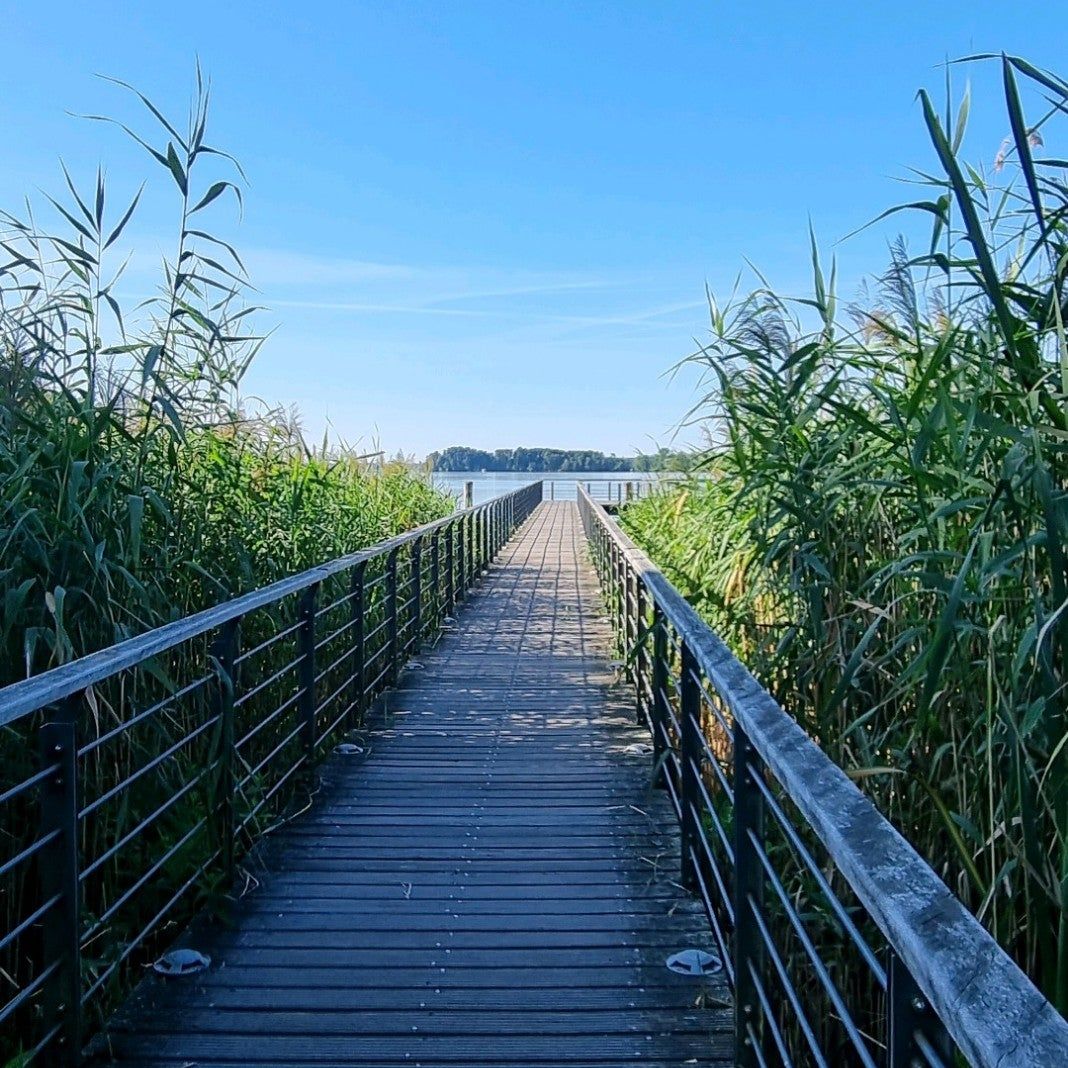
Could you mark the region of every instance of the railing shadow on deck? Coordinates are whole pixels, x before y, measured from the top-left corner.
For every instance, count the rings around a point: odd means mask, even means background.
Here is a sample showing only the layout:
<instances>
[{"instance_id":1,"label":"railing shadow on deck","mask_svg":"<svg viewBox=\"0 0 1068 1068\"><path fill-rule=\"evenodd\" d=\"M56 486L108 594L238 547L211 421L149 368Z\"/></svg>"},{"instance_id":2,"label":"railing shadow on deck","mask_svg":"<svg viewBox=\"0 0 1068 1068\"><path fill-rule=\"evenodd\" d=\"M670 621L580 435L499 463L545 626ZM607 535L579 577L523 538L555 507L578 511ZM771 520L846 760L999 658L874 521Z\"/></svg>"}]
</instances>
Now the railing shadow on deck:
<instances>
[{"instance_id":1,"label":"railing shadow on deck","mask_svg":"<svg viewBox=\"0 0 1068 1068\"><path fill-rule=\"evenodd\" d=\"M681 881L702 898L735 995L735 1053L738 1066L790 1064L948 1068L962 1059L981 1068L1053 1068L1068 1064L1068 1025L946 885L843 772L761 686L607 512L579 485L578 504L594 562L636 693L637 713L653 735L655 770L679 817L682 851Z\"/></svg>"},{"instance_id":2,"label":"railing shadow on deck","mask_svg":"<svg viewBox=\"0 0 1068 1068\"><path fill-rule=\"evenodd\" d=\"M542 484L533 484L0 690L0 722L9 752L21 752L25 770L0 789L0 981L0 1062L22 1054L21 1064L76 1065L92 1021L99 1023L138 969L173 938L198 903L224 905L235 883L239 862L257 838L306 801L313 786L311 769L331 746L359 727L368 704L392 685L419 644L439 631L477 578L542 499Z\"/></svg>"}]
</instances>

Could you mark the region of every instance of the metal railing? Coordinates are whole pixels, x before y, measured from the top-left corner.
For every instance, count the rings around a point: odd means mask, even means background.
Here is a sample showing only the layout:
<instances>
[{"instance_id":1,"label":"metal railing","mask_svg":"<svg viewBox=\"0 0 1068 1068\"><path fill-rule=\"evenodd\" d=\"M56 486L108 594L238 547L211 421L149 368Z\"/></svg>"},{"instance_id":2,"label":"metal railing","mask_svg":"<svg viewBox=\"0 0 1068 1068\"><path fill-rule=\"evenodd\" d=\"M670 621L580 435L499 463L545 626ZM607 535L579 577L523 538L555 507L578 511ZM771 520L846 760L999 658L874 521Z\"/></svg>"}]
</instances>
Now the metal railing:
<instances>
[{"instance_id":1,"label":"metal railing","mask_svg":"<svg viewBox=\"0 0 1068 1068\"><path fill-rule=\"evenodd\" d=\"M949 1066L963 1059L981 1068L1050 1068L1068 1063L1068 1024L925 862L843 772L761 686L601 506L579 486L578 496L583 525L636 693L638 717L653 733L655 778L669 793L681 826L681 881L702 899L735 998L735 1060L739 1066L774 1065Z\"/></svg>"},{"instance_id":2,"label":"metal railing","mask_svg":"<svg viewBox=\"0 0 1068 1068\"><path fill-rule=\"evenodd\" d=\"M377 695L395 684L405 661L443 625L466 591L543 497L536 483L0 690L0 723L8 752L25 767L0 789L0 1062L76 1064L92 1017L99 1023L139 967L175 936L179 924L205 903L223 909L235 885L239 861L259 836L306 802L315 784L310 770L335 740L360 727L364 712Z\"/></svg>"},{"instance_id":3,"label":"metal railing","mask_svg":"<svg viewBox=\"0 0 1068 1068\"><path fill-rule=\"evenodd\" d=\"M608 504L621 504L648 496L689 476L664 472L648 478L618 478L610 477L580 478L576 484L576 475L543 478L546 498L550 500L576 500L577 488L581 486L592 499Z\"/></svg>"}]
</instances>

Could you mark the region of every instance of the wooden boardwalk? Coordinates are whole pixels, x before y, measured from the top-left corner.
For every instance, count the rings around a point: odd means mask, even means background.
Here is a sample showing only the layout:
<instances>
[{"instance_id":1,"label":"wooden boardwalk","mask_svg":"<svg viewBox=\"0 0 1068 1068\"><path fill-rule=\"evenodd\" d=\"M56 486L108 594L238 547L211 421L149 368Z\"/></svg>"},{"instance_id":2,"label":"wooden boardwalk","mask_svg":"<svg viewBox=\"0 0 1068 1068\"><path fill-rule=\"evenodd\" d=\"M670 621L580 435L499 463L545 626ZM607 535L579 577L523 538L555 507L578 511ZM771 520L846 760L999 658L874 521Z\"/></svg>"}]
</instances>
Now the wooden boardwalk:
<instances>
[{"instance_id":1,"label":"wooden boardwalk","mask_svg":"<svg viewBox=\"0 0 1068 1068\"><path fill-rule=\"evenodd\" d=\"M427 650L371 720L366 758L334 757L322 768L323 788L312 809L274 836L255 889L240 901L231 929L196 927L186 941L212 956L211 970L186 980L147 981L109 1026L102 1059L155 1068L235 1066L580 1066L726 1064L733 1026L723 976L696 980L669 972L664 959L679 948L712 946L703 912L678 886L677 826L664 794L650 788L650 758L628 748L649 740L634 721L633 698L610 663L610 633L574 503L543 503L511 542L435 648Z\"/></svg>"}]
</instances>

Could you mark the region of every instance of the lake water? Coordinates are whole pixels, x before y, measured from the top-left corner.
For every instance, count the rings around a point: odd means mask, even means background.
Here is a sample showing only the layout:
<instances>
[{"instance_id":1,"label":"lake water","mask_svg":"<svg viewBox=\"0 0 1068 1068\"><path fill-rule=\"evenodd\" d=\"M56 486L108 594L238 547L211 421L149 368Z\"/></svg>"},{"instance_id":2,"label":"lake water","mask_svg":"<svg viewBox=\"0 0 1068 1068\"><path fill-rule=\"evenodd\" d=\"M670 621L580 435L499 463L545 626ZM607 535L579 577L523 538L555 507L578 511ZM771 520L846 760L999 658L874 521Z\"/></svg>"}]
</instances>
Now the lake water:
<instances>
[{"instance_id":1,"label":"lake water","mask_svg":"<svg viewBox=\"0 0 1068 1068\"><path fill-rule=\"evenodd\" d=\"M636 496L660 480L661 474L653 472L594 472L572 473L504 472L433 472L434 485L462 500L465 481L473 482L473 504L479 504L537 481L545 482L543 492L546 499L571 500L576 499L576 483L581 482L595 499L605 501L625 500L627 483L633 484Z\"/></svg>"}]
</instances>

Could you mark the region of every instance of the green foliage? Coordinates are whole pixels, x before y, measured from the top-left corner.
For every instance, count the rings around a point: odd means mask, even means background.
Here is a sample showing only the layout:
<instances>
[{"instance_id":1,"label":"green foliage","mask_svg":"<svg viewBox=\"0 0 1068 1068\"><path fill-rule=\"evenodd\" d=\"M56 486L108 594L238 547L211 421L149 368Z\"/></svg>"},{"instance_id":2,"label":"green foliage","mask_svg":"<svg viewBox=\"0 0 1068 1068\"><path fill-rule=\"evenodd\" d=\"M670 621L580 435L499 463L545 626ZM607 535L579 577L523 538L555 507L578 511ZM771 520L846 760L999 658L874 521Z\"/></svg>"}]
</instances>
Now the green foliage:
<instances>
[{"instance_id":1,"label":"green foliage","mask_svg":"<svg viewBox=\"0 0 1068 1068\"><path fill-rule=\"evenodd\" d=\"M50 201L58 229L9 214L0 215L0 685L10 683L446 514L453 503L402 464L371 470L355 456L307 449L299 433L278 412L252 416L241 404L237 386L261 343L248 325L254 316L240 257L200 219L240 194L240 167L206 141L208 93L198 79L198 91L184 135L141 96L162 133L158 144L124 127L158 165L156 176L175 198L177 223L173 256L163 263L157 294L132 308L121 301L125 235L142 193L112 211L102 174L85 196L66 173L67 199ZM86 693L79 722L81 804L103 799L78 825L82 857L99 857L118 843L131 842L83 879L84 990L98 976L115 975L93 1004L102 1013L173 928L151 926L166 903L192 885L184 912L231 889L219 884L206 814L215 807L217 731L204 731L212 715L212 650L205 639L173 651ZM283 811L294 790L266 806L270 752L289 757L296 743L258 726L279 700L278 687L243 705L235 726L246 740L237 808L245 828L242 848ZM16 864L0 883L0 933L13 931L37 905L34 864ZM4 785L22 782L36 769L36 721L25 720L5 729L0 751ZM5 1003L37 975L39 923L0 950ZM37 802L32 793L2 806L0 865L17 855L37 834ZM249 649L292 623L296 606L285 604L247 618L241 634ZM6 1022L0 1061L19 1055L15 1042L41 1026L37 994ZM247 669L269 675L293 656L282 642L250 658ZM123 946L145 931L139 955L125 962ZM335 629L344 603L322 616ZM137 713L154 705L164 710L139 722ZM336 688L344 663L323 680Z\"/></svg>"},{"instance_id":2,"label":"green foliage","mask_svg":"<svg viewBox=\"0 0 1068 1068\"><path fill-rule=\"evenodd\" d=\"M548 448L531 448L497 449L492 452L461 446L451 446L440 452L431 453L426 460L432 469L443 472L605 472L688 470L692 461L691 455L661 448L654 454L641 454L630 457L607 456L601 452L593 450L571 450Z\"/></svg>"},{"instance_id":3,"label":"green foliage","mask_svg":"<svg viewBox=\"0 0 1068 1068\"><path fill-rule=\"evenodd\" d=\"M178 221L174 258L164 264L159 293L137 308L122 310L118 288L126 254L120 241L141 195L110 217L105 182L99 173L91 196L82 196L68 177L69 202L51 201L66 232L45 231L35 221L4 214L0 277L0 683L10 682L444 514L446 499L400 465L373 472L345 454L314 453L278 413L252 417L240 405L236 387L260 344L246 326L256 309L244 303L248 288L239 256L230 244L204 230L198 216L227 193L240 198L239 169L223 178L209 171L230 158L207 144L207 89L201 85L185 136L145 101L167 138L159 148L130 131L158 163L176 192Z\"/></svg>"},{"instance_id":4,"label":"green foliage","mask_svg":"<svg viewBox=\"0 0 1068 1068\"><path fill-rule=\"evenodd\" d=\"M699 406L715 445L703 460L713 479L630 505L622 521L831 756L850 772L1063 1012L1068 1009L1068 740L1065 685L1068 668L1068 349L1065 344L1068 190L1062 161L1034 156L1068 106L1068 84L1015 58L1000 59L1011 133L992 175L959 160L967 101L951 136L923 93L922 112L944 174L926 179L931 199L907 206L935 219L930 246L915 258L898 242L876 291L843 317L815 253L813 293L798 305L764 287L726 306L712 305L712 340L691 359L705 370L708 389ZM1037 126L1024 119L1020 79L1053 103Z\"/></svg>"}]
</instances>

